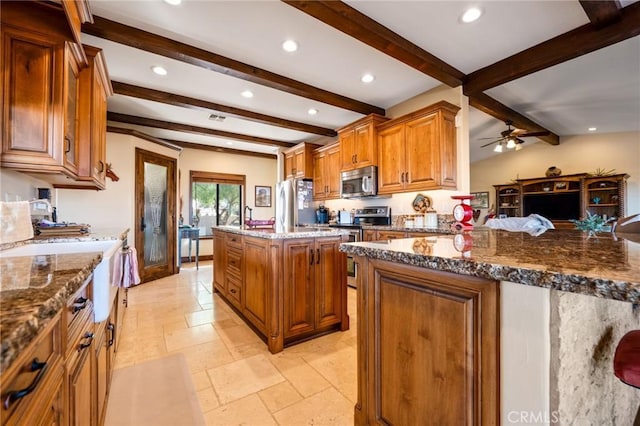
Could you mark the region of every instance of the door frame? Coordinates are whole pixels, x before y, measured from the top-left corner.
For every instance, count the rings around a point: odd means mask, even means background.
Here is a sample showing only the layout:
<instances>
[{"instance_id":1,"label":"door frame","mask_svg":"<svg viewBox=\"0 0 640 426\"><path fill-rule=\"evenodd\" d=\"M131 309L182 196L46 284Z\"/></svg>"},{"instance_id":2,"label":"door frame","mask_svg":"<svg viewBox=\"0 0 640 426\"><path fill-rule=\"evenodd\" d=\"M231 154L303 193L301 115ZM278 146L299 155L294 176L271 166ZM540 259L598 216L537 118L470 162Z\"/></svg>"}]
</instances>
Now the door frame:
<instances>
[{"instance_id":1,"label":"door frame","mask_svg":"<svg viewBox=\"0 0 640 426\"><path fill-rule=\"evenodd\" d=\"M134 231L135 245L138 249L137 254L140 278L142 283L178 273L176 254L177 226L176 220L177 198L177 159L136 147L135 152L135 208ZM156 164L167 167L167 266L145 268L144 259L144 233L141 228L141 220L144 216L144 162Z\"/></svg>"}]
</instances>

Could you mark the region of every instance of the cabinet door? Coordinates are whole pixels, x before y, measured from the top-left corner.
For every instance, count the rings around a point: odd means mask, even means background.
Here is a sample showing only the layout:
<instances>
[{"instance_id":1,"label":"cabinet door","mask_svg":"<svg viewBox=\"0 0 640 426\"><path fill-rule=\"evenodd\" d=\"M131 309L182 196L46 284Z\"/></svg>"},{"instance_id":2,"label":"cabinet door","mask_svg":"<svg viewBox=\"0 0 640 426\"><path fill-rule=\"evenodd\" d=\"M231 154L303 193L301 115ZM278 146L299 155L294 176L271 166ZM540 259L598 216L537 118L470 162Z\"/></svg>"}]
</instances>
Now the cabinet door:
<instances>
[{"instance_id":1,"label":"cabinet door","mask_svg":"<svg viewBox=\"0 0 640 426\"><path fill-rule=\"evenodd\" d=\"M346 282L342 280L347 276L343 273L346 269L346 254L339 252L339 246L342 240L339 236L335 238L324 238L316 240L315 271L315 322L316 328L320 328L336 324L341 322L343 315L343 296L343 289L346 289Z\"/></svg>"},{"instance_id":2,"label":"cabinet door","mask_svg":"<svg viewBox=\"0 0 640 426\"><path fill-rule=\"evenodd\" d=\"M341 161L341 171L351 170L355 168L355 157L356 153L355 142L356 142L355 135L355 130L351 129L340 133L339 136L340 151Z\"/></svg>"},{"instance_id":3,"label":"cabinet door","mask_svg":"<svg viewBox=\"0 0 640 426\"><path fill-rule=\"evenodd\" d=\"M91 146L91 175L95 182L101 187L105 188L106 168L106 144L107 122L107 90L104 86L102 79L96 76L94 82L92 99L93 105L92 120L93 124L92 129Z\"/></svg>"},{"instance_id":4,"label":"cabinet door","mask_svg":"<svg viewBox=\"0 0 640 426\"><path fill-rule=\"evenodd\" d=\"M326 194L326 199L336 199L340 198L341 182L340 176L341 158L341 149L339 145L337 145L326 152L325 167L325 184L329 190Z\"/></svg>"},{"instance_id":5,"label":"cabinet door","mask_svg":"<svg viewBox=\"0 0 640 426\"><path fill-rule=\"evenodd\" d=\"M359 300L359 310L364 316L357 321L366 336L357 351L365 353L368 369L363 371L361 363L359 374L366 375L366 381L360 384L360 393L365 395L367 424L378 424L375 419L384 419L384 424L411 425L494 425L499 423L498 414L499 353L498 282L378 261L369 261L365 285L359 289L364 295Z\"/></svg>"},{"instance_id":6,"label":"cabinet door","mask_svg":"<svg viewBox=\"0 0 640 426\"><path fill-rule=\"evenodd\" d=\"M70 368L71 372L69 386L69 415L70 425L75 426L83 426L92 424L92 371L89 353L89 348L84 348L78 356L76 361Z\"/></svg>"},{"instance_id":7,"label":"cabinet door","mask_svg":"<svg viewBox=\"0 0 640 426\"><path fill-rule=\"evenodd\" d=\"M268 290L271 282L269 268L271 264L269 257L269 240L248 238L245 238L243 254L244 258L244 290L245 300L243 313L265 336L267 333Z\"/></svg>"},{"instance_id":8,"label":"cabinet door","mask_svg":"<svg viewBox=\"0 0 640 426\"><path fill-rule=\"evenodd\" d=\"M293 151L285 154L284 161L284 169L285 179L287 179L295 177L295 172L294 155Z\"/></svg>"},{"instance_id":9,"label":"cabinet door","mask_svg":"<svg viewBox=\"0 0 640 426\"><path fill-rule=\"evenodd\" d=\"M32 32L27 33L3 24L2 29L2 60L4 70L2 74L2 155L1 159L3 167L13 167L23 170L60 170L63 164L63 151L60 139L62 134L62 115L60 110L63 90L61 77L64 73L64 47L58 42Z\"/></svg>"},{"instance_id":10,"label":"cabinet door","mask_svg":"<svg viewBox=\"0 0 640 426\"><path fill-rule=\"evenodd\" d=\"M306 177L306 173L312 171L307 171L305 167L305 152L304 148L295 151L293 160L294 168L293 173L294 177Z\"/></svg>"},{"instance_id":11,"label":"cabinet door","mask_svg":"<svg viewBox=\"0 0 640 426\"><path fill-rule=\"evenodd\" d=\"M103 334L96 346L95 374L96 392L97 392L95 401L96 403L96 413L98 424L102 424L103 417L110 378L108 365L109 361L108 340L109 332L106 328L107 323L104 325L105 329Z\"/></svg>"},{"instance_id":12,"label":"cabinet door","mask_svg":"<svg viewBox=\"0 0 640 426\"><path fill-rule=\"evenodd\" d=\"M78 159L78 123L79 93L80 87L79 83L80 75L79 77L80 69L68 44L65 46L65 59L66 59L64 103L64 135L63 139L64 159L65 168L71 171L75 174L77 173Z\"/></svg>"},{"instance_id":13,"label":"cabinet door","mask_svg":"<svg viewBox=\"0 0 640 426\"><path fill-rule=\"evenodd\" d=\"M404 187L406 174L405 165L404 128L401 124L384 129L378 133L378 139L379 160L378 175L378 192L382 194L402 191Z\"/></svg>"},{"instance_id":14,"label":"cabinet door","mask_svg":"<svg viewBox=\"0 0 640 426\"><path fill-rule=\"evenodd\" d=\"M327 181L325 180L326 172L326 155L323 151L319 153L314 153L313 158L313 196L314 200L324 200L326 195L327 189Z\"/></svg>"},{"instance_id":15,"label":"cabinet door","mask_svg":"<svg viewBox=\"0 0 640 426\"><path fill-rule=\"evenodd\" d=\"M315 296L312 271L315 264L314 239L297 239L293 240L285 240L284 246L284 339L314 330L314 314Z\"/></svg>"},{"instance_id":16,"label":"cabinet door","mask_svg":"<svg viewBox=\"0 0 640 426\"><path fill-rule=\"evenodd\" d=\"M214 241L214 269L213 273L214 277L214 287L224 295L227 291L226 286L226 238L225 233L217 231L219 232L214 232L213 243Z\"/></svg>"},{"instance_id":17,"label":"cabinet door","mask_svg":"<svg viewBox=\"0 0 640 426\"><path fill-rule=\"evenodd\" d=\"M364 167L372 165L377 165L376 141L374 137L375 128L373 123L367 123L355 128L355 167L358 168Z\"/></svg>"},{"instance_id":18,"label":"cabinet door","mask_svg":"<svg viewBox=\"0 0 640 426\"><path fill-rule=\"evenodd\" d=\"M363 241L376 241L377 237L377 231L374 229L366 229L364 230L363 231Z\"/></svg>"},{"instance_id":19,"label":"cabinet door","mask_svg":"<svg viewBox=\"0 0 640 426\"><path fill-rule=\"evenodd\" d=\"M405 189L415 191L437 187L437 175L439 168L438 129L437 114L433 113L408 122L405 125L406 173L406 182Z\"/></svg>"}]
</instances>

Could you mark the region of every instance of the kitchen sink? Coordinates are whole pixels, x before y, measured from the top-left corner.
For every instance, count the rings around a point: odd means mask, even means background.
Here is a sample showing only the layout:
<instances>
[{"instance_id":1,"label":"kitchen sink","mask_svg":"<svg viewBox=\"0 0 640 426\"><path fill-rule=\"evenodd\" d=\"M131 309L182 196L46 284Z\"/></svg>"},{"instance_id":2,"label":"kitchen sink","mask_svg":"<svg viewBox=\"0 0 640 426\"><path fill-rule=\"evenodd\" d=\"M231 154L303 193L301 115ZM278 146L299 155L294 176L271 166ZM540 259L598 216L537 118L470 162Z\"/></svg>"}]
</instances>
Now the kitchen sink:
<instances>
[{"instance_id":1,"label":"kitchen sink","mask_svg":"<svg viewBox=\"0 0 640 426\"><path fill-rule=\"evenodd\" d=\"M117 240L108 240L94 241L87 241L64 242L54 243L32 243L5 250L0 251L0 258L27 256L37 256L80 253L102 252L103 259L97 266L93 272L93 288L94 322L101 322L108 318L113 301L117 292L117 286L111 285L114 262L120 260L120 256L117 255L123 241Z\"/></svg>"}]
</instances>

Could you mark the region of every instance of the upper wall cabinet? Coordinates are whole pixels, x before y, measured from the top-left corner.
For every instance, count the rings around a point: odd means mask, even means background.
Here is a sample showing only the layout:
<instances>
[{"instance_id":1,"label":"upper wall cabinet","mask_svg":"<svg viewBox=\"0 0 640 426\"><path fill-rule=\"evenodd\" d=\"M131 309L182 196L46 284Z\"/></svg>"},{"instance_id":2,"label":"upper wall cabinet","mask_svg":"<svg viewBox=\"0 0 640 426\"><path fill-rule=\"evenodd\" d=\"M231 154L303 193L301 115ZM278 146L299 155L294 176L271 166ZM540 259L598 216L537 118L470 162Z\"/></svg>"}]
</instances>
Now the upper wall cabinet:
<instances>
[{"instance_id":1,"label":"upper wall cabinet","mask_svg":"<svg viewBox=\"0 0 640 426\"><path fill-rule=\"evenodd\" d=\"M84 52L75 44L64 13L57 5L35 2L1 2L1 33L3 70L0 97L2 108L2 143L0 155L0 166L33 173L64 175L75 179L78 171L79 153L78 125L79 117L80 70L85 64Z\"/></svg>"},{"instance_id":2,"label":"upper wall cabinet","mask_svg":"<svg viewBox=\"0 0 640 426\"><path fill-rule=\"evenodd\" d=\"M313 145L305 143L301 143L284 151L284 159L285 179L298 178L313 178L313 149L318 145Z\"/></svg>"},{"instance_id":3,"label":"upper wall cabinet","mask_svg":"<svg viewBox=\"0 0 640 426\"><path fill-rule=\"evenodd\" d=\"M368 166L378 166L377 135L377 126L389 119L376 114L371 114L349 125L338 130L341 156L341 171L346 171Z\"/></svg>"},{"instance_id":4,"label":"upper wall cabinet","mask_svg":"<svg viewBox=\"0 0 640 426\"><path fill-rule=\"evenodd\" d=\"M455 116L459 108L447 102L443 101L378 126L378 194L388 194L413 191L456 188L456 139Z\"/></svg>"},{"instance_id":5,"label":"upper wall cabinet","mask_svg":"<svg viewBox=\"0 0 640 426\"><path fill-rule=\"evenodd\" d=\"M313 155L313 178L314 182L313 189L313 198L317 201L321 200L336 199L340 198L340 167L341 163L340 150L340 146L337 142L323 147L316 150Z\"/></svg>"},{"instance_id":6,"label":"upper wall cabinet","mask_svg":"<svg viewBox=\"0 0 640 426\"><path fill-rule=\"evenodd\" d=\"M62 188L95 189L105 189L106 157L107 99L113 92L102 50L91 46L84 45L83 49L87 57L88 67L81 69L79 83L79 93L77 137L78 161L77 176L74 182L68 183L54 183L54 187Z\"/></svg>"}]
</instances>

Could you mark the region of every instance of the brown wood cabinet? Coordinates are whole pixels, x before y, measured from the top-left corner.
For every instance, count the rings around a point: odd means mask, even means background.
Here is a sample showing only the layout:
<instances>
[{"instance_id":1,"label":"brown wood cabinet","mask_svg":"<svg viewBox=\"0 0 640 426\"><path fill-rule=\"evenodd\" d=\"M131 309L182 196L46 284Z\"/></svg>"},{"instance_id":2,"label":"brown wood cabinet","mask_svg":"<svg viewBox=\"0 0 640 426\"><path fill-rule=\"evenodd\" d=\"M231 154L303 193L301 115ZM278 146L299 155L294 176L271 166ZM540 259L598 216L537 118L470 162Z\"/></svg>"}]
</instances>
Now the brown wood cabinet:
<instances>
[{"instance_id":1,"label":"brown wood cabinet","mask_svg":"<svg viewBox=\"0 0 640 426\"><path fill-rule=\"evenodd\" d=\"M336 199L340 198L340 169L341 161L339 144L333 144L315 150L313 154L313 179L314 183L313 190L313 199L319 201L323 200Z\"/></svg>"},{"instance_id":2,"label":"brown wood cabinet","mask_svg":"<svg viewBox=\"0 0 640 426\"><path fill-rule=\"evenodd\" d=\"M338 236L297 239L270 239L242 236L222 230L214 229L214 288L245 320L265 341L271 353L280 352L286 346L332 330L346 330L349 326L346 301L346 254L339 252L339 245L348 240L347 236ZM230 256L235 258L234 249L229 244L231 237L241 241L242 249L237 251L239 258L235 264L228 260ZM219 283L226 277L227 289ZM238 299L232 290L236 290L242 296ZM218 258L227 258L226 263Z\"/></svg>"},{"instance_id":3,"label":"brown wood cabinet","mask_svg":"<svg viewBox=\"0 0 640 426\"><path fill-rule=\"evenodd\" d=\"M358 393L355 411L355 424L438 425L499 425L499 282L360 257L356 257L356 262L362 266L358 286Z\"/></svg>"},{"instance_id":4,"label":"brown wood cabinet","mask_svg":"<svg viewBox=\"0 0 640 426\"><path fill-rule=\"evenodd\" d=\"M378 129L378 192L382 194L447 188L456 189L456 139L455 116L459 108L443 101L380 125Z\"/></svg>"},{"instance_id":5,"label":"brown wood cabinet","mask_svg":"<svg viewBox=\"0 0 640 426\"><path fill-rule=\"evenodd\" d=\"M106 173L106 127L107 99L113 92L102 50L91 46L83 45L84 50L88 59L88 66L80 71L78 110L78 164L76 176L73 182L54 183L54 187L64 188L93 189L104 189Z\"/></svg>"},{"instance_id":6,"label":"brown wood cabinet","mask_svg":"<svg viewBox=\"0 0 640 426\"><path fill-rule=\"evenodd\" d=\"M407 233L403 231L388 230L366 229L363 232L363 241L374 241L389 240L394 239L407 238Z\"/></svg>"},{"instance_id":7,"label":"brown wood cabinet","mask_svg":"<svg viewBox=\"0 0 640 426\"><path fill-rule=\"evenodd\" d=\"M585 218L588 212L609 218L621 218L626 216L626 186L629 175L625 174L619 174L608 176L593 176L585 178L584 183L583 209L582 216Z\"/></svg>"},{"instance_id":8,"label":"brown wood cabinet","mask_svg":"<svg viewBox=\"0 0 640 426\"><path fill-rule=\"evenodd\" d=\"M76 54L79 49L74 49L64 13L55 6L33 2L1 2L1 36L4 71L2 75L2 91L0 96L2 105L2 144L0 158L0 165L22 171L42 174L51 173L75 177L77 172L78 150L77 128L80 61Z\"/></svg>"},{"instance_id":9,"label":"brown wood cabinet","mask_svg":"<svg viewBox=\"0 0 640 426\"><path fill-rule=\"evenodd\" d=\"M388 118L375 114L371 114L338 130L340 147L341 165L340 171L346 171L368 166L378 166L377 136L377 126L382 123L388 120Z\"/></svg>"},{"instance_id":10,"label":"brown wood cabinet","mask_svg":"<svg viewBox=\"0 0 640 426\"><path fill-rule=\"evenodd\" d=\"M284 151L284 159L285 179L298 178L313 178L313 149L317 146L307 143L301 143Z\"/></svg>"},{"instance_id":11,"label":"brown wood cabinet","mask_svg":"<svg viewBox=\"0 0 640 426\"><path fill-rule=\"evenodd\" d=\"M62 329L61 316L57 314L39 334L37 338L28 346L2 375L0 386L3 404L0 408L0 416L3 425L65 425L64 409L65 399L63 380L64 375ZM32 384L33 390L20 397L18 392L30 387Z\"/></svg>"}]
</instances>

